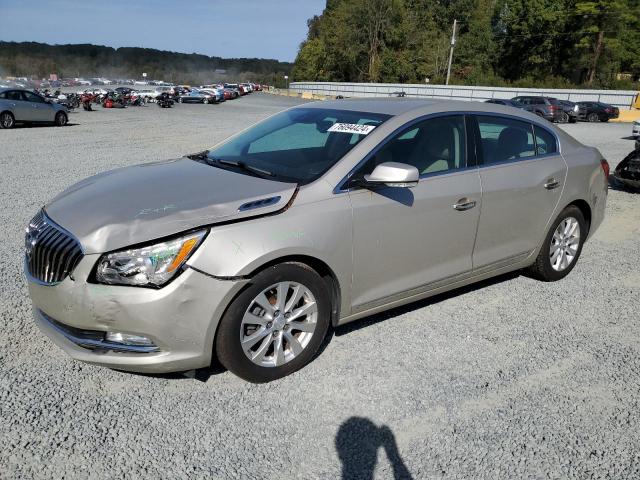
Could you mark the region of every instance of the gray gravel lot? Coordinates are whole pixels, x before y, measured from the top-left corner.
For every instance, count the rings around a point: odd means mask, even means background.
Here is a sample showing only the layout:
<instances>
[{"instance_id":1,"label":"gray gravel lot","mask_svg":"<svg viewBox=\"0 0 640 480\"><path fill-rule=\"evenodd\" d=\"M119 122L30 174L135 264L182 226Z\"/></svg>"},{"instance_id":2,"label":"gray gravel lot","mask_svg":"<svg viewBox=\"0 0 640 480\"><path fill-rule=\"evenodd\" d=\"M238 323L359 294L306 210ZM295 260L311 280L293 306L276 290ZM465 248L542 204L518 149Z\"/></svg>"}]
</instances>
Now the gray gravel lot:
<instances>
[{"instance_id":1,"label":"gray gravel lot","mask_svg":"<svg viewBox=\"0 0 640 480\"><path fill-rule=\"evenodd\" d=\"M585 248L576 269L562 282L547 284L514 274L340 327L314 363L290 377L265 385L251 385L224 371L198 372L198 377L133 375L73 362L38 331L33 323L22 270L23 227L39 207L63 188L83 178L108 169L200 151L229 134L299 100L258 94L220 105L181 105L169 110L149 107L72 113L69 128L21 128L0 132L0 226L0 478L341 478L405 478L513 479L517 478L640 479L640 195L611 190L606 221ZM599 147L614 167L632 148L629 124L577 124L565 128L580 141Z\"/></svg>"}]
</instances>

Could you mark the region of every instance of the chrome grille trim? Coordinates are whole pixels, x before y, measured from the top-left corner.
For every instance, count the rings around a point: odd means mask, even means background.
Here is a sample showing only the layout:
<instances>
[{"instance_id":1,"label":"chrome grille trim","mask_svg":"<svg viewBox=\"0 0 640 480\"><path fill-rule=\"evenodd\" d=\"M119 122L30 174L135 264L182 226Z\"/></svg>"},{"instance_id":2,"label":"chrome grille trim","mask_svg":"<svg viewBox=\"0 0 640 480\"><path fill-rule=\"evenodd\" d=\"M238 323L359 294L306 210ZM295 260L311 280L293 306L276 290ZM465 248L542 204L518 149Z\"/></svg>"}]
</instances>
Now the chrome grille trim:
<instances>
[{"instance_id":1,"label":"chrome grille trim","mask_svg":"<svg viewBox=\"0 0 640 480\"><path fill-rule=\"evenodd\" d=\"M73 271L84 255L80 242L74 236L47 217L42 209L34 217L30 222L26 230L25 241L25 259L27 272L32 280L45 285L53 285L61 282Z\"/></svg>"}]
</instances>

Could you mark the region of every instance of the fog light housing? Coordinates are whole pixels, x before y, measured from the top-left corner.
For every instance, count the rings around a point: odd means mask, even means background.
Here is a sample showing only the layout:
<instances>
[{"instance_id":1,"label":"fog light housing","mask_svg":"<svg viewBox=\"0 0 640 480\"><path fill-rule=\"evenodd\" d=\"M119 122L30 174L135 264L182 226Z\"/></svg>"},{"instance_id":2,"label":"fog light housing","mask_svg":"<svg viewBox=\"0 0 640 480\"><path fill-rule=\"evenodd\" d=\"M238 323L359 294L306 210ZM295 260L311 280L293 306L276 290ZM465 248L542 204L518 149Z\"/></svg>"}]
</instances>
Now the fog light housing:
<instances>
[{"instance_id":1,"label":"fog light housing","mask_svg":"<svg viewBox=\"0 0 640 480\"><path fill-rule=\"evenodd\" d=\"M106 332L105 340L109 342L116 343L124 345L141 346L155 346L155 344L148 338L144 336L119 332Z\"/></svg>"}]
</instances>

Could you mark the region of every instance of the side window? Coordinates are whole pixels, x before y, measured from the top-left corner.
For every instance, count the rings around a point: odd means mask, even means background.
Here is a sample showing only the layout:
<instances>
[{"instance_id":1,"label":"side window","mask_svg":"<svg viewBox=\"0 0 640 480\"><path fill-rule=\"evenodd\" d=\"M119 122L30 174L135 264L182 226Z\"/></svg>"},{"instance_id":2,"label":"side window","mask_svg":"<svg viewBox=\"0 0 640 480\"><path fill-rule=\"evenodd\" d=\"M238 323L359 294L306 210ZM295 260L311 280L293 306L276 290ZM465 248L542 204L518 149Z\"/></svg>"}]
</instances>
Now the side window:
<instances>
[{"instance_id":1,"label":"side window","mask_svg":"<svg viewBox=\"0 0 640 480\"><path fill-rule=\"evenodd\" d=\"M44 99L38 95L34 94L35 93L28 92L24 91L26 92L22 92L25 97L26 101L37 103L44 103Z\"/></svg>"},{"instance_id":2,"label":"side window","mask_svg":"<svg viewBox=\"0 0 640 480\"><path fill-rule=\"evenodd\" d=\"M20 91L9 91L7 92L6 93L6 97L8 100L17 101L21 101L24 99L23 98Z\"/></svg>"},{"instance_id":3,"label":"side window","mask_svg":"<svg viewBox=\"0 0 640 480\"><path fill-rule=\"evenodd\" d=\"M483 163L486 164L496 163L535 156L535 148L533 136L532 125L525 122L506 118L485 116L477 116L480 135Z\"/></svg>"},{"instance_id":4,"label":"side window","mask_svg":"<svg viewBox=\"0 0 640 480\"><path fill-rule=\"evenodd\" d=\"M0 92L0 99L5 99L6 97L6 92Z\"/></svg>"},{"instance_id":5,"label":"side window","mask_svg":"<svg viewBox=\"0 0 640 480\"><path fill-rule=\"evenodd\" d=\"M466 138L464 117L459 115L432 118L425 120L406 129L387 142L365 165L358 174L370 174L377 165L386 162L398 162L415 166L421 175L424 175L458 169L466 167Z\"/></svg>"},{"instance_id":6,"label":"side window","mask_svg":"<svg viewBox=\"0 0 640 480\"><path fill-rule=\"evenodd\" d=\"M329 137L328 129L338 119L332 118L327 118L322 121L327 124L320 126L315 123L295 123L270 133L252 142L247 153L252 154L266 152L270 152L276 150L288 150L312 148L320 148L324 147Z\"/></svg>"},{"instance_id":7,"label":"side window","mask_svg":"<svg viewBox=\"0 0 640 480\"><path fill-rule=\"evenodd\" d=\"M557 147L555 138L551 133L544 129L540 127L534 127L535 132L536 136L536 151L537 155L541 155L553 153L557 152Z\"/></svg>"}]
</instances>

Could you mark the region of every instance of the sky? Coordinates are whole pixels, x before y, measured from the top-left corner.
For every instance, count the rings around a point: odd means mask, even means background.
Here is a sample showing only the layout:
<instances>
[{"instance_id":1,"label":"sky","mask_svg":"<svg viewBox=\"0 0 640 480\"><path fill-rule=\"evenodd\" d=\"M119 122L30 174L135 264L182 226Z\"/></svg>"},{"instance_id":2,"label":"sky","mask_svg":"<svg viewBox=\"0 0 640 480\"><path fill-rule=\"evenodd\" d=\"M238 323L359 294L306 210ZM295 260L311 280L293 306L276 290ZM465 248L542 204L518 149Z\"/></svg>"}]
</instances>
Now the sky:
<instances>
[{"instance_id":1,"label":"sky","mask_svg":"<svg viewBox=\"0 0 640 480\"><path fill-rule=\"evenodd\" d=\"M236 57L269 58L287 61L294 61L300 43L305 39L307 31L306 19L320 14L325 6L326 0L102 0L0 0L0 41L31 41L55 44L89 43L114 47L142 47L186 53L196 53L227 58Z\"/></svg>"}]
</instances>

